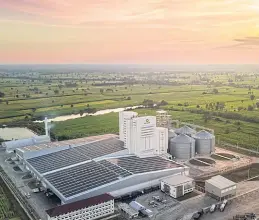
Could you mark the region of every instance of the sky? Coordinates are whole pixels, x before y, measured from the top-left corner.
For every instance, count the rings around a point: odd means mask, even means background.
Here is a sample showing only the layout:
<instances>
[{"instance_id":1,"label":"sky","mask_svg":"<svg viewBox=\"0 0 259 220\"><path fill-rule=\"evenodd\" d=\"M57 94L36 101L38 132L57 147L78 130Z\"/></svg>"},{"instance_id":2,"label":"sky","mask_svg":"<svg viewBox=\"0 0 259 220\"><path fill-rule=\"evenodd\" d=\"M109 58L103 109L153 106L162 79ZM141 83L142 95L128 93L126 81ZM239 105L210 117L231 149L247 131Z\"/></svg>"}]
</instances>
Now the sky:
<instances>
[{"instance_id":1,"label":"sky","mask_svg":"<svg viewBox=\"0 0 259 220\"><path fill-rule=\"evenodd\" d=\"M114 64L118 63L173 64L236 64L259 63L259 0L0 0L0 63L12 64L19 63L109 63Z\"/></svg>"}]
</instances>

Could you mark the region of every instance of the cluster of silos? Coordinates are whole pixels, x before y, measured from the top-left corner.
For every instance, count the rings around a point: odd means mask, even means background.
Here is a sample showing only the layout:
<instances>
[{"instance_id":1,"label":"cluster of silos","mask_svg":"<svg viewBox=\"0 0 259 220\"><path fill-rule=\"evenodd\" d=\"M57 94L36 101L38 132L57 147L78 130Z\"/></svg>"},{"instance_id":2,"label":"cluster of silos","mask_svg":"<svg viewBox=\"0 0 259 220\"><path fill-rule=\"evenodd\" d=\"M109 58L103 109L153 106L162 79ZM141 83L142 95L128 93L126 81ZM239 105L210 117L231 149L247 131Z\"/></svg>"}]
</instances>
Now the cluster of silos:
<instances>
[{"instance_id":1,"label":"cluster of silos","mask_svg":"<svg viewBox=\"0 0 259 220\"><path fill-rule=\"evenodd\" d=\"M204 130L197 132L193 129L187 126L184 126L180 128L175 130L170 130L168 135L169 141L169 152L174 158L179 159L185 159L187 160L193 157L197 154L201 154L203 155L210 154L215 151L215 136Z\"/></svg>"}]
</instances>

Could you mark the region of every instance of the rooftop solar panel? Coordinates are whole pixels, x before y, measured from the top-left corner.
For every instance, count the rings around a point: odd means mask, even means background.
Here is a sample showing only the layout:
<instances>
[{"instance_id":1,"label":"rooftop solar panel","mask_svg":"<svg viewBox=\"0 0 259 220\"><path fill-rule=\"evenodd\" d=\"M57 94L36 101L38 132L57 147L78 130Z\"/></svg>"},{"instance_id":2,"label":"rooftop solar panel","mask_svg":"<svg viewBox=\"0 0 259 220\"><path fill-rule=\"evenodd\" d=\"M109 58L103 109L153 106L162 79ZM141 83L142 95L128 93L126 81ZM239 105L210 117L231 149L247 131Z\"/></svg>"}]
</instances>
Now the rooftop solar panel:
<instances>
[{"instance_id":1,"label":"rooftop solar panel","mask_svg":"<svg viewBox=\"0 0 259 220\"><path fill-rule=\"evenodd\" d=\"M90 143L76 147L73 147L69 149L56 152L32 158L26 161L33 166L39 173L45 173L79 163L95 158L99 157L119 151L125 149L123 142L115 138L107 139Z\"/></svg>"},{"instance_id":2,"label":"rooftop solar panel","mask_svg":"<svg viewBox=\"0 0 259 220\"><path fill-rule=\"evenodd\" d=\"M31 165L40 173L44 173L58 169L66 167L72 165L89 160L90 158L72 148L70 149L64 150L45 155L28 159L27 162Z\"/></svg>"},{"instance_id":3,"label":"rooftop solar panel","mask_svg":"<svg viewBox=\"0 0 259 220\"><path fill-rule=\"evenodd\" d=\"M129 157L125 157L113 159L108 159L108 161L121 167L124 169L128 170L130 172L135 174L149 172L156 171L173 168L180 167L182 166L171 161L167 160L157 156L153 157L144 158L140 158L135 156L131 156Z\"/></svg>"},{"instance_id":4,"label":"rooftop solar panel","mask_svg":"<svg viewBox=\"0 0 259 220\"><path fill-rule=\"evenodd\" d=\"M46 180L50 182L63 196L68 197L78 194L108 183L118 180L118 175L114 172L106 168L102 165L94 161L79 165L49 174L45 175Z\"/></svg>"},{"instance_id":5,"label":"rooftop solar panel","mask_svg":"<svg viewBox=\"0 0 259 220\"><path fill-rule=\"evenodd\" d=\"M126 177L131 175L133 174L124 169L114 164L113 164L106 160L101 160L103 161L98 162L102 165L106 167L117 174L122 177Z\"/></svg>"},{"instance_id":6,"label":"rooftop solar panel","mask_svg":"<svg viewBox=\"0 0 259 220\"><path fill-rule=\"evenodd\" d=\"M84 145L83 145L76 147L75 148L80 152L84 154L93 159L99 157L117 152L126 149L122 146L124 146L124 143L123 142L119 140L114 138L111 138L109 139L98 141Z\"/></svg>"}]
</instances>

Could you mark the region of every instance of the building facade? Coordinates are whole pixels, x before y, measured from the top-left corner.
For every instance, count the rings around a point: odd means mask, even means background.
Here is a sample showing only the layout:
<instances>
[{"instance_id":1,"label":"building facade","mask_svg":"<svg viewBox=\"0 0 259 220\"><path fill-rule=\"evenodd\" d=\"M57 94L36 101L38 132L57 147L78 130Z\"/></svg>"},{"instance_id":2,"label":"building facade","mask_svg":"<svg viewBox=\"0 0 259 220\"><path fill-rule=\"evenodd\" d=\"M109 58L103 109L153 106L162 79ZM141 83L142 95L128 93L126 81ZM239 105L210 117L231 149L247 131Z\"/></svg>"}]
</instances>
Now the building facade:
<instances>
[{"instance_id":1,"label":"building facade","mask_svg":"<svg viewBox=\"0 0 259 220\"><path fill-rule=\"evenodd\" d=\"M161 191L162 191L167 194L174 198L177 198L183 196L188 193L193 192L194 188L194 180L184 175L173 175L175 176L167 177L161 180Z\"/></svg>"},{"instance_id":2,"label":"building facade","mask_svg":"<svg viewBox=\"0 0 259 220\"><path fill-rule=\"evenodd\" d=\"M168 129L163 127L157 127L156 129L157 143L157 147L155 153L159 155L166 154L168 153Z\"/></svg>"},{"instance_id":3,"label":"building facade","mask_svg":"<svg viewBox=\"0 0 259 220\"><path fill-rule=\"evenodd\" d=\"M48 220L89 220L100 219L106 216L110 215L114 213L114 199L111 195L107 194L103 194L98 196L76 202L58 206L52 209L46 211L47 213Z\"/></svg>"},{"instance_id":4,"label":"building facade","mask_svg":"<svg viewBox=\"0 0 259 220\"><path fill-rule=\"evenodd\" d=\"M221 200L236 195L236 191L237 185L235 182L231 181L224 177L219 175L217 175L208 180L205 181L205 192L215 198L219 200Z\"/></svg>"}]
</instances>

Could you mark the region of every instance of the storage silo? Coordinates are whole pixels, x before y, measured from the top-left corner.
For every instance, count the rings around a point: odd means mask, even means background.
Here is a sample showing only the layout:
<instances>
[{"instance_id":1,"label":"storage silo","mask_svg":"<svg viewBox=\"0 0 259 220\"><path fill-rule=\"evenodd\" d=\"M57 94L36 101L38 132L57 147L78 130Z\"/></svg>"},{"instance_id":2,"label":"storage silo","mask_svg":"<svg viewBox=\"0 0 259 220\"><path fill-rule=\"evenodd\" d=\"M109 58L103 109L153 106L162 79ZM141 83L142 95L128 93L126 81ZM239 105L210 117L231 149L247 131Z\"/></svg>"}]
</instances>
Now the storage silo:
<instances>
[{"instance_id":1,"label":"storage silo","mask_svg":"<svg viewBox=\"0 0 259 220\"><path fill-rule=\"evenodd\" d=\"M170 142L169 148L170 150L170 154L174 157L178 159L189 159L195 156L195 140L187 135L185 134L181 134L176 137L171 139Z\"/></svg>"},{"instance_id":2,"label":"storage silo","mask_svg":"<svg viewBox=\"0 0 259 220\"><path fill-rule=\"evenodd\" d=\"M209 154L210 154L215 151L215 136L212 134L204 130L202 130L195 134L194 137L196 141L195 146L196 144L196 152L199 154L204 154L202 155Z\"/></svg>"},{"instance_id":3,"label":"storage silo","mask_svg":"<svg viewBox=\"0 0 259 220\"><path fill-rule=\"evenodd\" d=\"M175 133L178 134L185 134L189 136L193 136L196 132L195 130L185 125L186 126L184 126L180 128L175 130Z\"/></svg>"},{"instance_id":4,"label":"storage silo","mask_svg":"<svg viewBox=\"0 0 259 220\"><path fill-rule=\"evenodd\" d=\"M170 141L170 139L175 137L178 135L174 132L175 131L171 129L171 130L168 131L168 138Z\"/></svg>"}]
</instances>

